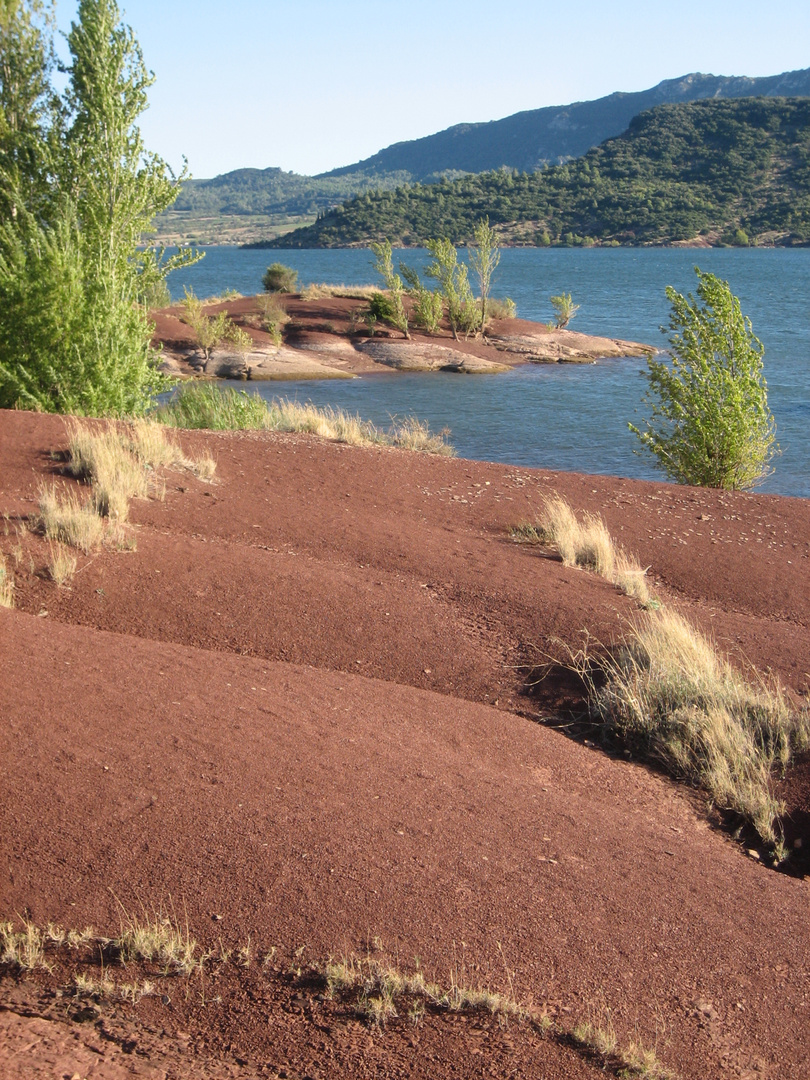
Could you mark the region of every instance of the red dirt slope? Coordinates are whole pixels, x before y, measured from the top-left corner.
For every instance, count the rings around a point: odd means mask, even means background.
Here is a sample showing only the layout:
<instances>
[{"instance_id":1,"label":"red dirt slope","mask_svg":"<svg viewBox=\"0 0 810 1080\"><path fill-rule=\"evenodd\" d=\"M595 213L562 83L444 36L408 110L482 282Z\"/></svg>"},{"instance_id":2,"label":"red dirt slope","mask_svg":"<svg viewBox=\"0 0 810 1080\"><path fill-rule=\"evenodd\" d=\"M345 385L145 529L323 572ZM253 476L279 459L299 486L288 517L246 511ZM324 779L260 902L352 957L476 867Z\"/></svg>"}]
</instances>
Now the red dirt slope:
<instances>
[{"instance_id":1,"label":"red dirt slope","mask_svg":"<svg viewBox=\"0 0 810 1080\"><path fill-rule=\"evenodd\" d=\"M611 1020L623 1045L639 1038L681 1077L806 1077L809 1054L808 880L768 870L709 822L702 798L630 760L613 758L540 724L572 691L552 677L528 695L526 672L564 641L575 648L585 630L605 642L618 637L635 607L606 583L508 540L508 526L537 513L543 492L560 491L576 508L601 511L613 533L647 565L658 593L712 631L721 646L777 673L794 692L808 691L810 505L802 500L737 495L343 447L301 436L188 434L184 446L211 450L219 461L215 486L169 472L166 501L133 503L138 551L83 557L69 590L46 581L44 542L14 527L36 511L37 485L59 469L50 454L67 446L62 419L4 412L0 417L0 509L10 516L0 546L15 574L17 610L0 610L0 733L5 779L0 795L0 914L116 933L121 913L176 905L202 945L276 953L279 962L224 972L209 986L191 981L133 1006L101 1004L85 1023L46 975L0 981L0 1076L452 1076L589 1077L602 1071L561 1037L542 1037L532 1025L431 1012L415 1027L402 1017L377 1034L359 1026L349 1010L289 977L287 959L304 946L304 962L376 946L408 969L415 959L444 984L450 969L532 1004L567 1025L579 1019ZM796 831L808 820L806 772L788 782Z\"/></svg>"}]
</instances>

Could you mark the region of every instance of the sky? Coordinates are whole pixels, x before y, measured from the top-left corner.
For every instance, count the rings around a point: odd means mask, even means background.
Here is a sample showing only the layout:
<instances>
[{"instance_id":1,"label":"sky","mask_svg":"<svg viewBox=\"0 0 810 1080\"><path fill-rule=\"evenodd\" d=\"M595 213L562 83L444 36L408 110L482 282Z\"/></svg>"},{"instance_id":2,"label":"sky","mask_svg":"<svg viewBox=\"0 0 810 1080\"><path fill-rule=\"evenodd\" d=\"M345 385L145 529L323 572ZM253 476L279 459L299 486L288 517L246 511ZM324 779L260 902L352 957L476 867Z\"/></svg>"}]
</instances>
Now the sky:
<instances>
[{"instance_id":1,"label":"sky","mask_svg":"<svg viewBox=\"0 0 810 1080\"><path fill-rule=\"evenodd\" d=\"M566 5L546 0L472 0L464 4L447 0L286 0L119 0L125 22L131 26L156 81L150 92L150 106L140 123L146 146L178 169L184 155L195 178L208 178L240 167L274 167L311 175L358 161L393 143L428 135L458 123L498 119L519 111L601 97L616 91L634 92L694 71L719 75L765 76L810 66L810 2L746 0L682 0L676 3L572 0ZM78 9L75 0L57 0L59 29L67 30Z\"/></svg>"}]
</instances>

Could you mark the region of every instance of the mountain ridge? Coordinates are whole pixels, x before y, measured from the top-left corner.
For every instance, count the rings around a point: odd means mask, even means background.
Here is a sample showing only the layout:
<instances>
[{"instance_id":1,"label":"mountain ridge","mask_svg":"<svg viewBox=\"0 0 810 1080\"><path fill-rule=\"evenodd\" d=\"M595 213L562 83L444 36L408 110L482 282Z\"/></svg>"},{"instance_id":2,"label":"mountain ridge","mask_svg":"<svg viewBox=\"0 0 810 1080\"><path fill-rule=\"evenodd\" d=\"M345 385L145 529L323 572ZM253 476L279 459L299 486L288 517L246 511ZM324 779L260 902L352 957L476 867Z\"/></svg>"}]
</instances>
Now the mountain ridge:
<instances>
[{"instance_id":1,"label":"mountain ridge","mask_svg":"<svg viewBox=\"0 0 810 1080\"><path fill-rule=\"evenodd\" d=\"M240 243L270 240L297 227L311 224L319 216L358 194L395 189L407 183L427 183L505 167L523 172L580 157L606 140L624 132L635 115L656 104L681 103L710 97L773 96L810 97L810 68L763 77L719 76L691 73L638 92L617 92L595 100L521 111L499 120L458 124L423 138L394 144L361 161L310 177L276 168L239 168L212 178L187 181L173 207L157 218L154 239L164 243Z\"/></svg>"}]
</instances>

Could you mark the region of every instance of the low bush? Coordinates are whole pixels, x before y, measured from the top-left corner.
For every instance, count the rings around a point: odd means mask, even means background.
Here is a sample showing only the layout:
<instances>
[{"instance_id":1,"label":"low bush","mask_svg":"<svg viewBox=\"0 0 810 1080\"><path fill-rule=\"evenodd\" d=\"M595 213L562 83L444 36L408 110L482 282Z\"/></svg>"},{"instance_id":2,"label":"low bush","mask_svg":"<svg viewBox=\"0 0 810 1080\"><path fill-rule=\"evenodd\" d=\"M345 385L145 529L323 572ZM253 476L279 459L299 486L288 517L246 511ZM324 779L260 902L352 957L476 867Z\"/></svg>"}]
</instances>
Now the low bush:
<instances>
[{"instance_id":1,"label":"low bush","mask_svg":"<svg viewBox=\"0 0 810 1080\"><path fill-rule=\"evenodd\" d=\"M488 318L494 320L513 319L517 317L517 308L515 302L508 297L502 300L495 298L490 298L487 303L487 308Z\"/></svg>"},{"instance_id":2,"label":"low bush","mask_svg":"<svg viewBox=\"0 0 810 1080\"><path fill-rule=\"evenodd\" d=\"M288 293L296 293L298 275L298 271L283 264L277 262L269 265L262 278L262 284L265 292Z\"/></svg>"},{"instance_id":3,"label":"low bush","mask_svg":"<svg viewBox=\"0 0 810 1080\"><path fill-rule=\"evenodd\" d=\"M270 336L276 346L281 346L283 338L283 327L289 323L290 318L283 303L277 294L271 292L261 299L259 303L261 326Z\"/></svg>"}]
</instances>

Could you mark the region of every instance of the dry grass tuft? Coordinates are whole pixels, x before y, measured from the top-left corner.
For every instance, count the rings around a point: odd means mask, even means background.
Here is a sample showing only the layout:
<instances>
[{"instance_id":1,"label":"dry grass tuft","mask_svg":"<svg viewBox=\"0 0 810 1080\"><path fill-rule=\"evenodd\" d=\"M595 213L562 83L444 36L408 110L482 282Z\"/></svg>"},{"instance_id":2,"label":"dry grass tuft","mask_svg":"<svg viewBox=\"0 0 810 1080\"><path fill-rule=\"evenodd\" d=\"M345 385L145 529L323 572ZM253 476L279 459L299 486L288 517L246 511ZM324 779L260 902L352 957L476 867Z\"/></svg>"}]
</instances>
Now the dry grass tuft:
<instances>
[{"instance_id":1,"label":"dry grass tuft","mask_svg":"<svg viewBox=\"0 0 810 1080\"><path fill-rule=\"evenodd\" d=\"M641 606L655 604L650 595L646 579L646 572L633 557L622 549L617 549L601 517L587 513L578 518L566 500L556 495L545 499L542 520L536 524L525 523L512 527L511 535L517 542L543 544L555 547L565 565L582 567L592 570L638 601Z\"/></svg>"},{"instance_id":2,"label":"dry grass tuft","mask_svg":"<svg viewBox=\"0 0 810 1080\"><path fill-rule=\"evenodd\" d=\"M0 606L10 608L14 607L14 581L12 573L8 569L1 553L0 555Z\"/></svg>"},{"instance_id":3,"label":"dry grass tuft","mask_svg":"<svg viewBox=\"0 0 810 1080\"><path fill-rule=\"evenodd\" d=\"M67 584L72 578L76 571L77 565L77 558L60 543L50 543L50 557L47 567L50 576L54 583L60 586Z\"/></svg>"},{"instance_id":4,"label":"dry grass tuft","mask_svg":"<svg viewBox=\"0 0 810 1080\"><path fill-rule=\"evenodd\" d=\"M581 657L580 670L589 686L592 709L598 717L629 742L637 745L676 775L704 788L718 807L736 812L753 825L765 843L780 847L778 820L784 808L773 792L774 775L783 773L794 752L810 745L810 711L793 712L780 688L754 672L754 682L747 682L699 631L677 613L664 609L649 613L632 628L631 641L616 652L595 661L605 685L596 685L589 659Z\"/></svg>"},{"instance_id":5,"label":"dry grass tuft","mask_svg":"<svg viewBox=\"0 0 810 1080\"><path fill-rule=\"evenodd\" d=\"M114 518L122 522L127 520L130 500L134 497L146 497L150 490L149 476L131 448L131 442L127 435L112 426L102 430L94 430L76 422L68 424L70 460L67 468L71 474L90 483L94 507L100 516Z\"/></svg>"},{"instance_id":6,"label":"dry grass tuft","mask_svg":"<svg viewBox=\"0 0 810 1080\"><path fill-rule=\"evenodd\" d=\"M359 417L331 407L321 408L282 398L267 402L258 395L203 382L186 384L173 400L161 407L156 414L161 423L171 426L217 430L262 430L310 433L331 440L359 446L384 445L452 457L454 450L445 439L449 432L431 433L427 424L412 418L395 421L390 431L380 431L370 422L362 421Z\"/></svg>"},{"instance_id":7,"label":"dry grass tuft","mask_svg":"<svg viewBox=\"0 0 810 1080\"><path fill-rule=\"evenodd\" d=\"M427 981L421 971L408 974L387 962L367 956L362 958L354 957L337 961L330 959L320 973L325 978L328 996L356 992L355 1008L357 1013L375 1026L384 1026L387 1020L397 1015L397 1000L405 998L409 1003L408 1016L414 1024L423 1016L427 1006L454 1011L468 1011L485 1010L501 1018L525 1019L530 1014L516 1002L502 994L480 987L474 988L463 985L455 975L451 975L449 989Z\"/></svg>"},{"instance_id":8,"label":"dry grass tuft","mask_svg":"<svg viewBox=\"0 0 810 1080\"><path fill-rule=\"evenodd\" d=\"M0 922L0 963L11 965L23 971L31 971L40 968L51 970L51 965L47 962L45 954L46 939L42 931L31 922L24 922L22 931L16 931L11 922Z\"/></svg>"},{"instance_id":9,"label":"dry grass tuft","mask_svg":"<svg viewBox=\"0 0 810 1080\"><path fill-rule=\"evenodd\" d=\"M331 297L364 300L368 300L374 294L382 291L379 287L372 285L355 286L333 285L322 283L313 283L304 287L301 293L301 299L307 301Z\"/></svg>"},{"instance_id":10,"label":"dry grass tuft","mask_svg":"<svg viewBox=\"0 0 810 1080\"><path fill-rule=\"evenodd\" d=\"M40 520L47 538L91 553L104 544L119 550L132 550L135 546L134 534L126 527L131 499L135 497L165 497L165 483L158 473L159 469L170 467L187 469L202 479L211 480L217 465L209 455L197 460L188 460L177 445L168 438L165 427L153 421L143 420L127 425L90 426L74 421L69 423L69 460L67 472L91 485L91 499L82 501L75 492L60 493L56 486L41 488L39 494ZM75 559L52 547L49 571L54 581L61 585L75 573Z\"/></svg>"},{"instance_id":11,"label":"dry grass tuft","mask_svg":"<svg viewBox=\"0 0 810 1080\"><path fill-rule=\"evenodd\" d=\"M46 538L52 541L57 541L79 549L88 554L100 547L104 540L107 532L107 524L99 515L92 501L81 501L76 493L68 491L60 494L55 484L50 488L43 485L39 491L39 511Z\"/></svg>"},{"instance_id":12,"label":"dry grass tuft","mask_svg":"<svg viewBox=\"0 0 810 1080\"><path fill-rule=\"evenodd\" d=\"M141 960L162 964L166 969L183 974L189 974L201 966L204 957L198 955L198 944L190 935L187 927L183 929L175 918L171 918L161 912L150 914L144 911L141 919L126 916L120 935L110 943L118 950L123 963Z\"/></svg>"}]
</instances>

